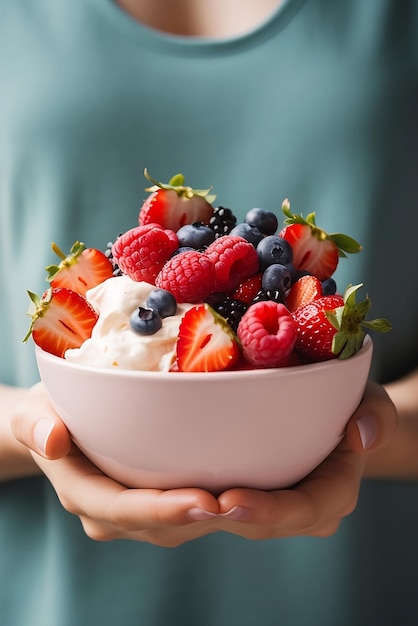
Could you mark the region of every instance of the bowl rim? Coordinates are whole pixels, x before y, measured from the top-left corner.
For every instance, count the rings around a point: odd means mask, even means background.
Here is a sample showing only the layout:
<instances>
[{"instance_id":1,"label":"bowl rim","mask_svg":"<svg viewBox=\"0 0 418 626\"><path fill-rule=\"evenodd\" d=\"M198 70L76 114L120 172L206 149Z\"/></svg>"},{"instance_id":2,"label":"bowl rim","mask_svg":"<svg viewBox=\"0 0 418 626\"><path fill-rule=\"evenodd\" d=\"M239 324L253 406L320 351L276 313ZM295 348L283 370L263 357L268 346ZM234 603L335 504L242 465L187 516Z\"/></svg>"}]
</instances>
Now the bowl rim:
<instances>
[{"instance_id":1,"label":"bowl rim","mask_svg":"<svg viewBox=\"0 0 418 626\"><path fill-rule=\"evenodd\" d=\"M60 367L64 367L91 374L95 373L107 377L121 377L127 379L164 380L177 381L206 380L223 380L235 378L244 380L249 379L253 380L265 376L285 376L300 372L308 373L338 367L344 367L348 363L353 363L366 357L373 347L373 342L369 334L366 334L361 349L354 355L346 359L331 359L324 361L284 367L234 370L236 369L211 372L179 372L114 369L99 367L72 362L47 352L35 345L35 351L36 361L41 358Z\"/></svg>"}]
</instances>

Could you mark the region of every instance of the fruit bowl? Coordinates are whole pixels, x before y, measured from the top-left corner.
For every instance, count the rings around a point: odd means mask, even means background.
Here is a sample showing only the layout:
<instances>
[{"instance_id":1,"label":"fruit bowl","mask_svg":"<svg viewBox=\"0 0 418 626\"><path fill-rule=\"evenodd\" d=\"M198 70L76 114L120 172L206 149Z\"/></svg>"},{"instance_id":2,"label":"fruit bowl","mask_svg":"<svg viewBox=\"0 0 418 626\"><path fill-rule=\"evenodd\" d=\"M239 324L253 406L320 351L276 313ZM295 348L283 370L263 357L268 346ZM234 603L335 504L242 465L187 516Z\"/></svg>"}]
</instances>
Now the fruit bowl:
<instances>
[{"instance_id":1,"label":"fruit bowl","mask_svg":"<svg viewBox=\"0 0 418 626\"><path fill-rule=\"evenodd\" d=\"M39 371L53 406L68 428L74 441L84 454L106 474L128 487L168 489L186 487L202 487L216 494L234 486L269 490L291 486L303 478L327 457L342 439L346 424L362 398L371 363L373 347L370 337L366 336L363 346L355 356L344 360L335 359L319 363L283 368L202 373L179 373L116 371L83 366L52 355L37 347L36 354Z\"/></svg>"}]
</instances>

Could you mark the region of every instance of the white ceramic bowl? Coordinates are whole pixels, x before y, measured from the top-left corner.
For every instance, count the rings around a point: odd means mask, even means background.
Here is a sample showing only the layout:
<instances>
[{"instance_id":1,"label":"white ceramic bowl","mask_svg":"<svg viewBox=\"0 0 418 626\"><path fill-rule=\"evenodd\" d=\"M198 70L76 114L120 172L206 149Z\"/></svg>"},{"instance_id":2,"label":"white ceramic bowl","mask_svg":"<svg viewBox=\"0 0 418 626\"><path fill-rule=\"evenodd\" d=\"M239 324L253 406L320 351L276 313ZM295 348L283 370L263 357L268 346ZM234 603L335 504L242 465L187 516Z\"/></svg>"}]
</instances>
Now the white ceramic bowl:
<instances>
[{"instance_id":1,"label":"white ceramic bowl","mask_svg":"<svg viewBox=\"0 0 418 626\"><path fill-rule=\"evenodd\" d=\"M52 404L66 425L79 448L105 473L129 487L161 488L202 487L217 493L228 488L240 486L268 490L290 486L306 475L328 456L342 438L347 421L360 402L367 379L372 356L372 341L368 336L358 354L346 360L334 360L316 364L286 368L205 373L173 373L117 371L88 367L68 362L37 349L36 354L40 375L47 388Z\"/></svg>"}]
</instances>

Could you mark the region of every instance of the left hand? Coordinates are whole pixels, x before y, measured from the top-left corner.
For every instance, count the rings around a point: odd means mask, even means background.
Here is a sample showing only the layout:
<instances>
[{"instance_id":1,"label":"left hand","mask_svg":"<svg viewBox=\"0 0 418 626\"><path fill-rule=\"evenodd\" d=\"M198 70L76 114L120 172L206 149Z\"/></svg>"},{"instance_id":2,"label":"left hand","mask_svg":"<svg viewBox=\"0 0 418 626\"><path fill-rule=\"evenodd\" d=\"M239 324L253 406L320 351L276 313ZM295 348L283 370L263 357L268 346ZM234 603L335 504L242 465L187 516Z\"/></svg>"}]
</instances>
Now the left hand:
<instances>
[{"instance_id":1,"label":"left hand","mask_svg":"<svg viewBox=\"0 0 418 626\"><path fill-rule=\"evenodd\" d=\"M369 382L362 401L349 421L344 439L328 458L309 475L293 488L268 492L245 489L231 489L218 496L220 514L211 522L219 529L250 539L263 539L304 535L323 537L328 536L336 532L343 518L353 512L356 506L368 452L377 449L389 441L394 435L397 423L397 414L395 406L382 386Z\"/></svg>"}]
</instances>

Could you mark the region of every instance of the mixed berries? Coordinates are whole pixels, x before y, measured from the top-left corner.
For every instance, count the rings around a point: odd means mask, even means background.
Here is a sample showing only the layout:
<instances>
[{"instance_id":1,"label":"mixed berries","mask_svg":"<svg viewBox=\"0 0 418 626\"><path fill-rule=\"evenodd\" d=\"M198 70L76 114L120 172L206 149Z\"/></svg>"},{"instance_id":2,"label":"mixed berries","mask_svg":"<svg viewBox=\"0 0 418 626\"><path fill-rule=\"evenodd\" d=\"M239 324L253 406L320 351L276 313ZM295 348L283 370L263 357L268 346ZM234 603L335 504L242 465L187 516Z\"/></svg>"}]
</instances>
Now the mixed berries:
<instances>
[{"instance_id":1,"label":"mixed berries","mask_svg":"<svg viewBox=\"0 0 418 626\"><path fill-rule=\"evenodd\" d=\"M261 208L251 209L240 224L230 208L212 206L215 200L210 189L195 190L185 185L184 177L179 173L166 184L156 182L145 170L145 175L153 184L139 212L138 225L123 233L103 252L76 243L66 257L54 243L53 248L61 260L59 265L47 268L51 286L40 298L29 292L34 308L32 323L26 338L32 334L35 343L48 352L63 357L66 349L80 346L90 335L98 316L86 299L86 291L107 279L125 274L135 281L144 281L155 286L146 303L131 313L130 324L133 332L145 335L157 333L165 317L176 314L177 303L186 302L194 305L181 319L172 371L216 371L233 368L238 369L282 367L351 356L361 349L366 330L385 332L390 329L390 323L383 319L365 321L371 300L356 301L357 292L362 285L349 286L344 294L339 294L333 276L340 258L360 251L361 247L354 239L342 234L329 234L316 225L314 212L305 217L291 213L289 200L282 203L284 222L281 228L277 214Z\"/></svg>"}]
</instances>

